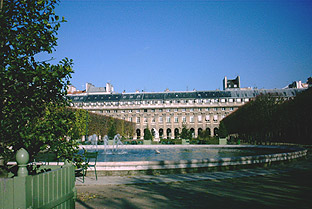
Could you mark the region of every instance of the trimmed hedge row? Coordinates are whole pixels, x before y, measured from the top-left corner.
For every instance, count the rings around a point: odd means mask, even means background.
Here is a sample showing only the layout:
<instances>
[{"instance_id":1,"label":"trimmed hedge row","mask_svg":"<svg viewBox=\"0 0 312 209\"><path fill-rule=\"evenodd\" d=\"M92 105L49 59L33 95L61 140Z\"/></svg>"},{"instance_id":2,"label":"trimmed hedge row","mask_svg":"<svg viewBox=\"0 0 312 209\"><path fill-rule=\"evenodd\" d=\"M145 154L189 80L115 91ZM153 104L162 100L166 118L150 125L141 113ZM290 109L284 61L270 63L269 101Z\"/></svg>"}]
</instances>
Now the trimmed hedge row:
<instances>
[{"instance_id":1,"label":"trimmed hedge row","mask_svg":"<svg viewBox=\"0 0 312 209\"><path fill-rule=\"evenodd\" d=\"M312 140L312 131L311 127L312 121L312 88L309 88L296 96L295 98L285 101L285 99L271 94L261 95L257 97L252 101L241 107L236 111L229 115L221 121L229 134L237 135L242 139L251 143L262 142L286 142L304 144L311 144Z\"/></svg>"}]
</instances>

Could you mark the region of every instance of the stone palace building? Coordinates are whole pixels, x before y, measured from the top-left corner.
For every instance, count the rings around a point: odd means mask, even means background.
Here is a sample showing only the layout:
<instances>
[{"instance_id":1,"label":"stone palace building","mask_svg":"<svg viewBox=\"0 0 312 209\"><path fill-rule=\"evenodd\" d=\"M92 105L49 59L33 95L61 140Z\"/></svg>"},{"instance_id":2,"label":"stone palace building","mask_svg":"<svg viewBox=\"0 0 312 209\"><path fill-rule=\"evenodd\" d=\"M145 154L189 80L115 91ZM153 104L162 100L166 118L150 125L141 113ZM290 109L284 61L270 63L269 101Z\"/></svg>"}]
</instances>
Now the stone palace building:
<instances>
[{"instance_id":1,"label":"stone palace building","mask_svg":"<svg viewBox=\"0 0 312 209\"><path fill-rule=\"evenodd\" d=\"M183 126L185 126L193 132L193 136L197 137L201 131L206 131L212 136L218 136L218 130L220 122L226 116L258 95L268 93L287 98L293 97L299 92L303 90L302 88L266 89L262 89L240 88L240 77L230 80L225 77L223 81L223 90L207 91L189 91L181 92L177 91L153 92L118 93L115 93L111 84L107 83L105 87L96 87L91 84L87 83L85 91L78 91L73 87L70 86L68 96L71 100L71 106L75 108L79 108L132 122L136 123L136 129L133 138L142 140L145 128L149 128L154 136L154 140L158 140L161 138L169 138L173 139L181 133Z\"/></svg>"}]
</instances>

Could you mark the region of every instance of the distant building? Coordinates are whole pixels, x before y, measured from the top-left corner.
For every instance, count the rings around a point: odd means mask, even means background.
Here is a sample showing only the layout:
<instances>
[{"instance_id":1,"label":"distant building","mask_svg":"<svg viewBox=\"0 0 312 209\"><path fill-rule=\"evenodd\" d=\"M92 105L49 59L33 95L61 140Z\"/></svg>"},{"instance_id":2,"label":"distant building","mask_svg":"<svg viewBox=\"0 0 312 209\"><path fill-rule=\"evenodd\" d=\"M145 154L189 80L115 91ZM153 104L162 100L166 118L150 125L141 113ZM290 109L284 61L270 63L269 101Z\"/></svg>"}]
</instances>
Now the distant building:
<instances>
[{"instance_id":1,"label":"distant building","mask_svg":"<svg viewBox=\"0 0 312 209\"><path fill-rule=\"evenodd\" d=\"M240 76L238 76L234 79L227 79L226 75L223 80L223 90L235 89L239 89L241 88L240 83Z\"/></svg>"},{"instance_id":2,"label":"distant building","mask_svg":"<svg viewBox=\"0 0 312 209\"><path fill-rule=\"evenodd\" d=\"M302 81L294 81L294 82L285 87L286 88L293 88L297 89L308 88L309 86L309 84L307 83L302 83Z\"/></svg>"},{"instance_id":3,"label":"distant building","mask_svg":"<svg viewBox=\"0 0 312 209\"><path fill-rule=\"evenodd\" d=\"M90 83L86 83L86 93L92 94L96 93L95 94L99 93L104 94L102 93L110 94L114 93L114 89L112 84L108 83L106 83L106 87L96 87L92 84Z\"/></svg>"},{"instance_id":4,"label":"distant building","mask_svg":"<svg viewBox=\"0 0 312 209\"><path fill-rule=\"evenodd\" d=\"M69 94L68 96L72 101L71 106L75 108L79 108L132 122L136 123L136 130L133 138L143 139L144 129L149 128L152 132L153 136L156 141L160 138L168 138L172 139L178 137L181 132L184 125L193 132L193 136L197 137L202 131L206 131L210 136L218 136L218 129L221 120L232 112L258 95L267 93L288 98L294 97L299 92L304 89L240 89L240 85L239 76L232 82L225 82L227 86L226 90L206 91L187 91L183 92L169 91L155 93L153 92L142 92L138 91L133 93L114 93L112 87L98 88L88 84L85 92L78 94Z\"/></svg>"}]
</instances>

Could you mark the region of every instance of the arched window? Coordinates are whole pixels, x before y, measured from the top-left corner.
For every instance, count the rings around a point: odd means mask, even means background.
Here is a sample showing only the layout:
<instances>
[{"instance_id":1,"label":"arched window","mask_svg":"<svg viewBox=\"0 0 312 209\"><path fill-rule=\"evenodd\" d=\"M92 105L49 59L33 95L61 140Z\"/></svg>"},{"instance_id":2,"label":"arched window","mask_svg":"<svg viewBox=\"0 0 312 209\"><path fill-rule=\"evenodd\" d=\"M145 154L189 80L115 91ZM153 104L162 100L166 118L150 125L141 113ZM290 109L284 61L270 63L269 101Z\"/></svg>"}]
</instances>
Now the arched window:
<instances>
[{"instance_id":1,"label":"arched window","mask_svg":"<svg viewBox=\"0 0 312 209\"><path fill-rule=\"evenodd\" d=\"M167 130L167 137L171 137L171 129L169 127Z\"/></svg>"},{"instance_id":2,"label":"arched window","mask_svg":"<svg viewBox=\"0 0 312 209\"><path fill-rule=\"evenodd\" d=\"M179 130L180 129L176 128L174 130L174 137L177 138L179 137Z\"/></svg>"},{"instance_id":3,"label":"arched window","mask_svg":"<svg viewBox=\"0 0 312 209\"><path fill-rule=\"evenodd\" d=\"M214 128L214 136L218 136L219 134L219 129L218 128Z\"/></svg>"},{"instance_id":4,"label":"arched window","mask_svg":"<svg viewBox=\"0 0 312 209\"><path fill-rule=\"evenodd\" d=\"M201 135L203 131L202 128L198 128L198 136L200 136Z\"/></svg>"},{"instance_id":5,"label":"arched window","mask_svg":"<svg viewBox=\"0 0 312 209\"><path fill-rule=\"evenodd\" d=\"M141 133L140 129L138 129L136 130L137 138L140 138L141 134Z\"/></svg>"},{"instance_id":6,"label":"arched window","mask_svg":"<svg viewBox=\"0 0 312 209\"><path fill-rule=\"evenodd\" d=\"M159 136L162 137L163 137L163 129L159 129Z\"/></svg>"},{"instance_id":7,"label":"arched window","mask_svg":"<svg viewBox=\"0 0 312 209\"><path fill-rule=\"evenodd\" d=\"M190 131L193 138L195 137L195 132L194 128L191 128Z\"/></svg>"},{"instance_id":8,"label":"arched window","mask_svg":"<svg viewBox=\"0 0 312 209\"><path fill-rule=\"evenodd\" d=\"M207 136L211 136L211 132L210 128L206 128L206 134Z\"/></svg>"}]
</instances>

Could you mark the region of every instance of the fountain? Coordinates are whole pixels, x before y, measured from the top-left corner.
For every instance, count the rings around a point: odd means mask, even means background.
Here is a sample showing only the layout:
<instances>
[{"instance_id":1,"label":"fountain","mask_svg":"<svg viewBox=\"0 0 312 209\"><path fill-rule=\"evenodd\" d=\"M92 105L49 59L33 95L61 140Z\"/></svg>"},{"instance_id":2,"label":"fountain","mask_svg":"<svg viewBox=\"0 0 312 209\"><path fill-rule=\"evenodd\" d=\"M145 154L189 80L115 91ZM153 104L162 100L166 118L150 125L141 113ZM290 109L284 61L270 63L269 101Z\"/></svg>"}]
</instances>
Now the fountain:
<instances>
[{"instance_id":1,"label":"fountain","mask_svg":"<svg viewBox=\"0 0 312 209\"><path fill-rule=\"evenodd\" d=\"M97 148L98 144L98 138L96 134L92 134L94 135L89 136L89 141L91 141L91 144L94 149L94 146L96 150L98 150L98 146Z\"/></svg>"},{"instance_id":2,"label":"fountain","mask_svg":"<svg viewBox=\"0 0 312 209\"><path fill-rule=\"evenodd\" d=\"M293 159L302 157L307 154L307 150L299 147L281 146L266 146L244 145L122 145L119 134L114 137L114 145L108 145L106 144L98 146L99 152L97 167L98 171L102 172L102 175L128 175L141 173L152 174L178 172L182 173L187 172L196 172L230 168L241 168L246 166L263 165L267 165L275 162L286 161ZM81 148L92 149L90 145L88 146L81 146ZM120 145L127 151L121 151ZM107 152L106 149L111 149L113 152Z\"/></svg>"},{"instance_id":3,"label":"fountain","mask_svg":"<svg viewBox=\"0 0 312 209\"><path fill-rule=\"evenodd\" d=\"M118 146L122 146L124 144L121 142L121 138L120 134L116 134L113 139L113 151L114 153L118 153ZM121 149L120 147L119 149Z\"/></svg>"},{"instance_id":4,"label":"fountain","mask_svg":"<svg viewBox=\"0 0 312 209\"><path fill-rule=\"evenodd\" d=\"M109 139L107 135L105 135L104 138L104 150L105 154L108 152L106 152L108 145L108 141Z\"/></svg>"}]
</instances>

